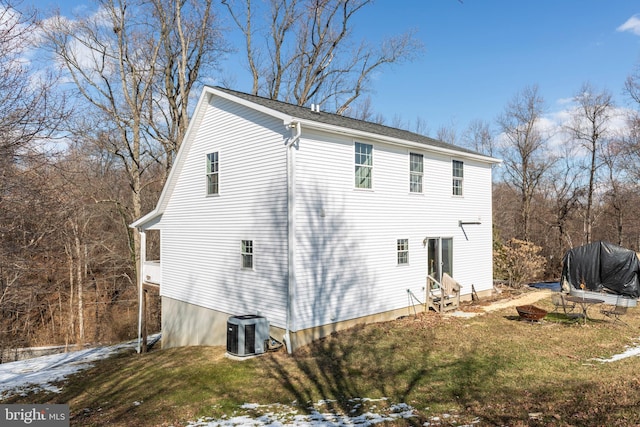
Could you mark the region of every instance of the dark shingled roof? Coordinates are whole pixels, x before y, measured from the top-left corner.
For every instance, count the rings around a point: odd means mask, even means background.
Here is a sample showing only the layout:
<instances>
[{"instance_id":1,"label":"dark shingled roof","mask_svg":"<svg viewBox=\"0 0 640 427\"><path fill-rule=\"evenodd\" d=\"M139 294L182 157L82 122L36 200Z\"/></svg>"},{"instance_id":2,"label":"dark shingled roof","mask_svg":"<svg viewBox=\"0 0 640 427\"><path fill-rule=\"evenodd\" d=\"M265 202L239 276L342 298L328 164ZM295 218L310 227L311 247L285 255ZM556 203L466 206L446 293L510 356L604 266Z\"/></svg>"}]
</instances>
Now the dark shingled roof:
<instances>
[{"instance_id":1,"label":"dark shingled roof","mask_svg":"<svg viewBox=\"0 0 640 427\"><path fill-rule=\"evenodd\" d=\"M382 125L326 112L314 112L309 108L236 91L216 86L215 89L237 97L285 114L302 119L379 135L385 137L395 138L407 141L424 144L430 146L458 151L462 153L465 153L489 157L482 154L462 147L447 143L422 135L408 131Z\"/></svg>"}]
</instances>

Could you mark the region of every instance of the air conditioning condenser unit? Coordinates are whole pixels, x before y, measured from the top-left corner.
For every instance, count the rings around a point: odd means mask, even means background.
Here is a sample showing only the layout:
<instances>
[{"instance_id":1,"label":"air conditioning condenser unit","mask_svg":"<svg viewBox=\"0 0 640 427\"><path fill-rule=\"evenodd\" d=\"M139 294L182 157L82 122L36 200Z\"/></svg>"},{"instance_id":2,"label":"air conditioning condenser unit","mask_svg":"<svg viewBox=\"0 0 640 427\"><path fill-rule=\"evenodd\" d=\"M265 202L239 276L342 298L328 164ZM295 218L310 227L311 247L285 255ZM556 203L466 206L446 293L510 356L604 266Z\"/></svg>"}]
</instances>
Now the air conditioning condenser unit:
<instances>
[{"instance_id":1,"label":"air conditioning condenser unit","mask_svg":"<svg viewBox=\"0 0 640 427\"><path fill-rule=\"evenodd\" d=\"M267 350L268 342L270 338L269 324L265 316L254 315L236 315L228 318L227 325L227 353L237 356L245 356L262 354Z\"/></svg>"}]
</instances>

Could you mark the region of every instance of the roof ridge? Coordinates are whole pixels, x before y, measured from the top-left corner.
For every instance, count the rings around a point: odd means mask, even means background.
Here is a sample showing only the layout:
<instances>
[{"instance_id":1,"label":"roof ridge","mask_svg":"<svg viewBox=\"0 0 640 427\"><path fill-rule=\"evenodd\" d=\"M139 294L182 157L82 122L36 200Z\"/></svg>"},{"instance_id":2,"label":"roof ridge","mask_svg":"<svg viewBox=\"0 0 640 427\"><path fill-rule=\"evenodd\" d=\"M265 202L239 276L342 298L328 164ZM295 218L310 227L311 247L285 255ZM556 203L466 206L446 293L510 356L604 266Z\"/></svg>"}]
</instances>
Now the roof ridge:
<instances>
[{"instance_id":1,"label":"roof ridge","mask_svg":"<svg viewBox=\"0 0 640 427\"><path fill-rule=\"evenodd\" d=\"M213 88L222 90L226 92L260 99L266 102L270 102L282 104L284 106L288 106L314 112L315 113L326 114L338 117L346 120L359 122L371 125L378 126L397 131L405 132L445 143L444 141L440 141L427 135L418 133L405 129L395 127L384 124L356 118L324 110L325 111L312 111L307 107L276 99L269 98L264 96L247 93L228 88L226 88L219 86L212 86ZM449 144L452 145L456 144Z\"/></svg>"}]
</instances>

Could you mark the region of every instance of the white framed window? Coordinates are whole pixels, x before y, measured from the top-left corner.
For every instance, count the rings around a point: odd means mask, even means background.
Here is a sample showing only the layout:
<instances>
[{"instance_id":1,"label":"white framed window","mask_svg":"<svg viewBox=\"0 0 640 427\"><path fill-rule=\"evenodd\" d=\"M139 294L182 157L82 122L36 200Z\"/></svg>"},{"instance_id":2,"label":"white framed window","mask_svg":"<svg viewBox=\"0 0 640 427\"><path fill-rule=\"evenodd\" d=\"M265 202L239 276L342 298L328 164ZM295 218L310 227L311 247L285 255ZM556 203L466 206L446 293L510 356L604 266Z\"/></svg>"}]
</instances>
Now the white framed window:
<instances>
[{"instance_id":1,"label":"white framed window","mask_svg":"<svg viewBox=\"0 0 640 427\"><path fill-rule=\"evenodd\" d=\"M424 172L423 159L423 154L410 153L410 192L415 193L423 193L423 176Z\"/></svg>"},{"instance_id":2,"label":"white framed window","mask_svg":"<svg viewBox=\"0 0 640 427\"><path fill-rule=\"evenodd\" d=\"M408 239L397 239L397 265L405 265L409 263L409 248Z\"/></svg>"},{"instance_id":3,"label":"white framed window","mask_svg":"<svg viewBox=\"0 0 640 427\"><path fill-rule=\"evenodd\" d=\"M212 195L219 194L219 159L218 152L214 152L206 154L206 195Z\"/></svg>"},{"instance_id":4,"label":"white framed window","mask_svg":"<svg viewBox=\"0 0 640 427\"><path fill-rule=\"evenodd\" d=\"M355 188L364 189L372 189L373 149L373 145L356 142L354 145L355 153Z\"/></svg>"},{"instance_id":5,"label":"white framed window","mask_svg":"<svg viewBox=\"0 0 640 427\"><path fill-rule=\"evenodd\" d=\"M463 196L463 191L464 165L462 161L454 160L452 162L452 196Z\"/></svg>"},{"instance_id":6,"label":"white framed window","mask_svg":"<svg viewBox=\"0 0 640 427\"><path fill-rule=\"evenodd\" d=\"M241 240L241 247L242 269L253 269L253 253L254 255L253 246L253 240Z\"/></svg>"}]
</instances>

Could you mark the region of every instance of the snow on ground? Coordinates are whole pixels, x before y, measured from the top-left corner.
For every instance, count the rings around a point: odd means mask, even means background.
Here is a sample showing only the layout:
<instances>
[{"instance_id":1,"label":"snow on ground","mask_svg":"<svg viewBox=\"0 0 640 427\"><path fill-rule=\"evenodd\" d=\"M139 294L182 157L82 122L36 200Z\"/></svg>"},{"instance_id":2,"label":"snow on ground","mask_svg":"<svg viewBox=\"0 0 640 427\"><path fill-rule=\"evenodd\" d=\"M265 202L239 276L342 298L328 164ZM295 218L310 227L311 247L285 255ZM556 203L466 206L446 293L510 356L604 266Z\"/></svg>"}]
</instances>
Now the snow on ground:
<instances>
[{"instance_id":1,"label":"snow on ground","mask_svg":"<svg viewBox=\"0 0 640 427\"><path fill-rule=\"evenodd\" d=\"M332 401L321 401L309 408L309 414L298 414L298 410L291 406L279 404L268 405L246 404L240 408L254 414L234 415L228 418L216 419L206 417L188 424L191 427L237 427L241 426L264 427L324 427L328 426L337 427L366 427L387 421L391 421L401 418L409 418L414 416L412 407L404 403L392 405L384 408L378 408L374 403L388 400L384 399L353 399L349 402L354 406L354 413L363 402L367 403L368 411L358 415L342 415L321 411L323 406L332 403Z\"/></svg>"},{"instance_id":2,"label":"snow on ground","mask_svg":"<svg viewBox=\"0 0 640 427\"><path fill-rule=\"evenodd\" d=\"M344 427L368 427L376 424L401 418L413 417L414 408L404 403L377 405L373 399L354 399L354 408L358 408L361 404L367 403L367 409L358 415L341 415L329 412L324 407L331 402L322 401L315 404L309 410L310 414L299 414L296 408L292 406L277 404L266 405L246 404L241 407L242 413L219 419L205 418L190 422L191 427L229 427L233 426L270 427L317 427L321 426ZM136 348L137 340L117 345L100 347L46 356L20 361L0 364L0 400L16 395L23 395L31 391L45 390L57 393L61 391L55 384L80 371L90 368L95 361L106 358L122 350ZM608 359L593 359L600 362L613 362L629 357L640 356L640 345L629 349ZM159 339L157 335L150 337L150 342ZM438 423L439 419L431 419L433 423Z\"/></svg>"},{"instance_id":3,"label":"snow on ground","mask_svg":"<svg viewBox=\"0 0 640 427\"><path fill-rule=\"evenodd\" d=\"M623 353L615 355L610 358L606 359L598 358L592 360L594 360L605 363L609 362L613 362L629 357L640 356L640 345L635 346L627 348Z\"/></svg>"},{"instance_id":4,"label":"snow on ground","mask_svg":"<svg viewBox=\"0 0 640 427\"><path fill-rule=\"evenodd\" d=\"M5 399L12 396L25 394L29 391L39 391L44 390L56 393L61 391L54 384L77 372L90 368L95 361L109 357L109 356L125 349L135 349L138 341L131 341L126 343L110 346L99 347L45 356L8 363L0 364L0 399ZM150 342L159 337L154 335L149 338Z\"/></svg>"}]
</instances>

